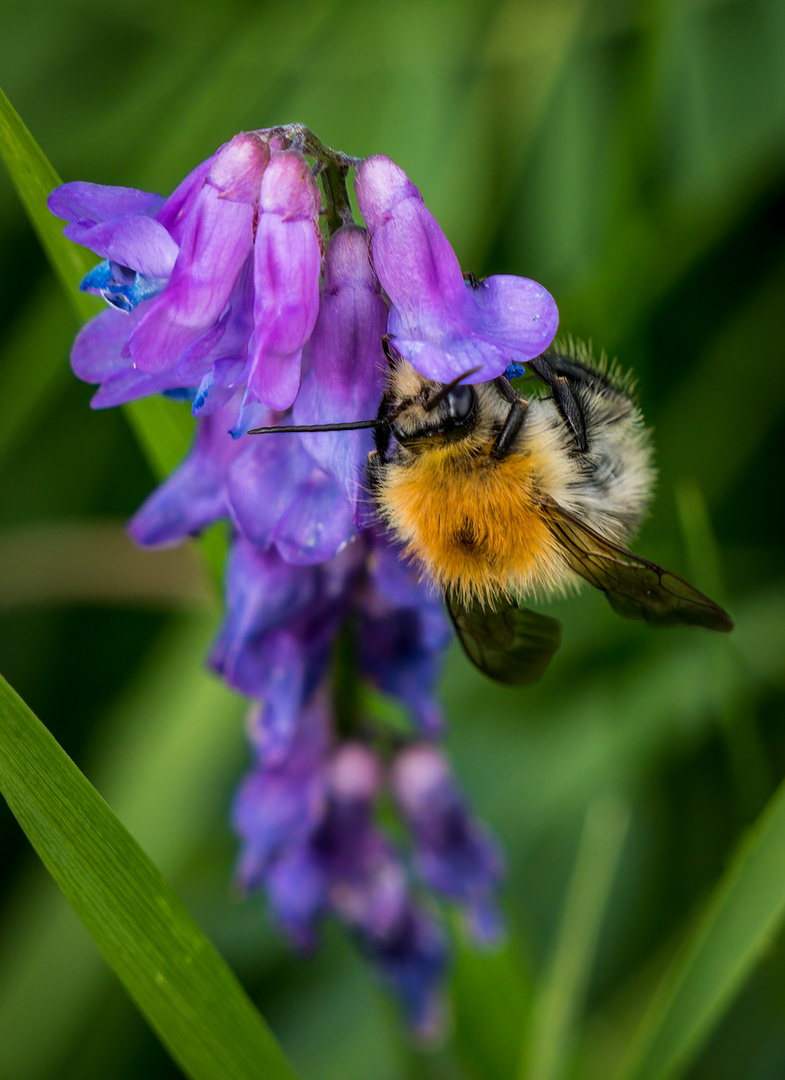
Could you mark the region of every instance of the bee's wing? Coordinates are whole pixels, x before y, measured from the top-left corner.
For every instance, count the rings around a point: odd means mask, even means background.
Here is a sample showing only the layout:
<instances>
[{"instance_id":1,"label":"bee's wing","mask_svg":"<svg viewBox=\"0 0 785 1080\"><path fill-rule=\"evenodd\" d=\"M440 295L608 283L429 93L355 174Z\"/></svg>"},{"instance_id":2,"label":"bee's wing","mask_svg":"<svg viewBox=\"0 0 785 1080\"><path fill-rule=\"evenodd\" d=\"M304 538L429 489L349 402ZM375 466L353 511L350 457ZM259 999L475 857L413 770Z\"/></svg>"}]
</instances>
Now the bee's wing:
<instances>
[{"instance_id":1,"label":"bee's wing","mask_svg":"<svg viewBox=\"0 0 785 1080\"><path fill-rule=\"evenodd\" d=\"M514 601L506 601L484 608L477 602L465 607L448 594L446 598L448 608L458 636L469 659L485 674L496 681L509 685L525 685L535 682L541 677L561 642L561 624L555 619L518 606Z\"/></svg>"},{"instance_id":2,"label":"bee's wing","mask_svg":"<svg viewBox=\"0 0 785 1080\"><path fill-rule=\"evenodd\" d=\"M605 539L562 509L553 500L546 500L543 507L549 527L558 541L565 560L574 572L605 593L612 608L620 615L662 626L691 625L728 633L733 627L733 622L724 610L681 578L657 565Z\"/></svg>"}]
</instances>

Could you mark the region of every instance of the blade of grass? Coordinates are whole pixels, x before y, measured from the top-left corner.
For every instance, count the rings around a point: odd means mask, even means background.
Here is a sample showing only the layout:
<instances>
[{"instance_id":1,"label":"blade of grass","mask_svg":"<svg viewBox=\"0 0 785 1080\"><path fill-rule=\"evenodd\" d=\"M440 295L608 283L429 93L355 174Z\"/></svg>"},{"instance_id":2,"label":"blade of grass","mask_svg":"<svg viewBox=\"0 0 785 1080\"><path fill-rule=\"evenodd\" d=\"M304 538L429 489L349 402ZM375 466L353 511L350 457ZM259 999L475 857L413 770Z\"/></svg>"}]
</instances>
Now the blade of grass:
<instances>
[{"instance_id":1,"label":"blade of grass","mask_svg":"<svg viewBox=\"0 0 785 1080\"><path fill-rule=\"evenodd\" d=\"M743 669L739 677L744 690L731 705L718 698L717 709L727 746L728 757L736 791L741 820L753 820L763 807L774 785L775 779L756 720L752 688L744 677ZM691 580L698 580L709 595L725 606L727 599L719 546L713 530L709 509L700 486L694 479L683 478L675 487L677 511L691 569ZM723 663L741 664L740 657L734 655L724 658ZM719 675L711 680L711 686L720 684Z\"/></svg>"},{"instance_id":2,"label":"blade of grass","mask_svg":"<svg viewBox=\"0 0 785 1080\"><path fill-rule=\"evenodd\" d=\"M79 291L78 285L96 260L90 253L65 239L62 234L62 224L47 209L47 195L62 182L51 164L28 130L2 90L0 88L0 152L31 223L51 264L80 320L85 321L102 308L94 297Z\"/></svg>"},{"instance_id":3,"label":"blade of grass","mask_svg":"<svg viewBox=\"0 0 785 1080\"><path fill-rule=\"evenodd\" d=\"M160 479L167 477L181 461L189 449L193 436L194 423L191 414L181 401L172 400L162 395L155 395L150 397L135 400L123 406L124 413L138 442L149 462L154 474Z\"/></svg>"},{"instance_id":4,"label":"blade of grass","mask_svg":"<svg viewBox=\"0 0 785 1080\"><path fill-rule=\"evenodd\" d=\"M530 964L519 935L512 926L509 931L510 936L504 947L498 951L478 953L474 944L465 940L465 933L459 936L459 947L452 983L452 995L455 1045L464 1074L468 1077L481 1077L485 1080L508 1080L514 1074L520 1055L521 1031L531 1008L533 978ZM498 1007L501 1000L505 1007Z\"/></svg>"},{"instance_id":5,"label":"blade of grass","mask_svg":"<svg viewBox=\"0 0 785 1080\"><path fill-rule=\"evenodd\" d=\"M616 1080L666 1080L683 1075L753 968L781 928L785 914L785 874L782 867L785 848L785 786L783 782L746 838L741 842L726 873L705 906L695 926L659 988Z\"/></svg>"},{"instance_id":6,"label":"blade of grass","mask_svg":"<svg viewBox=\"0 0 785 1080\"><path fill-rule=\"evenodd\" d=\"M29 839L104 955L175 1060L192 1080L243 1080L264 1076L270 1080L292 1080L294 1075L271 1034L231 972L146 855L36 717L4 680L0 680L0 788Z\"/></svg>"},{"instance_id":7,"label":"blade of grass","mask_svg":"<svg viewBox=\"0 0 785 1080\"><path fill-rule=\"evenodd\" d=\"M73 314L64 296L50 279L38 287L14 323L2 346L2 360L0 367L5 401L12 406L5 410L4 421L0 429L0 465L13 452L16 442L30 431L36 420L49 406L67 380L68 372L63 360L73 333Z\"/></svg>"},{"instance_id":8,"label":"blade of grass","mask_svg":"<svg viewBox=\"0 0 785 1080\"><path fill-rule=\"evenodd\" d=\"M530 1024L523 1050L519 1074L520 1080L560 1080L566 1073L605 910L629 822L629 811L616 800L606 796L599 796L590 804L586 813L577 857L566 897L553 953L534 999Z\"/></svg>"},{"instance_id":9,"label":"blade of grass","mask_svg":"<svg viewBox=\"0 0 785 1080\"><path fill-rule=\"evenodd\" d=\"M156 639L140 672L118 690L117 699L95 726L95 741L84 749L96 785L165 875L176 886L191 865L207 833L225 816L227 792L245 757L241 723L245 704L203 668L202 659L215 630L209 618L178 620L168 633ZM58 1062L98 1024L115 979L75 914L36 859L20 879L9 901L0 908L0 1039L3 1080L30 1080L58 1075ZM47 1015L47 1025L40 1025L40 1015Z\"/></svg>"}]
</instances>

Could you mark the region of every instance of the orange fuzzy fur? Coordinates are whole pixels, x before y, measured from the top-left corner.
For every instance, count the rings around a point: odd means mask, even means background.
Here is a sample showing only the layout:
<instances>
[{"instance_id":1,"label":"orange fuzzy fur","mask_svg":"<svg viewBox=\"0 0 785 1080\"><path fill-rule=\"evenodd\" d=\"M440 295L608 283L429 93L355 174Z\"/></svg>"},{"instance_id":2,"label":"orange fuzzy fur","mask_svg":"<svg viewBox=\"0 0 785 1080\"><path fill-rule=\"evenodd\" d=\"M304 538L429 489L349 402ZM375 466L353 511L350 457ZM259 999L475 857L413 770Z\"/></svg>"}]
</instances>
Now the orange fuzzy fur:
<instances>
[{"instance_id":1,"label":"orange fuzzy fur","mask_svg":"<svg viewBox=\"0 0 785 1080\"><path fill-rule=\"evenodd\" d=\"M407 546L407 552L421 562L443 589L455 592L464 604L476 599L484 603L519 592L560 587L568 574L539 505L537 480L538 464L531 454L516 453L497 461L486 452L469 451L463 443L437 446L432 444L423 452L414 454L404 466L388 470L380 487L379 500L383 515Z\"/></svg>"}]
</instances>

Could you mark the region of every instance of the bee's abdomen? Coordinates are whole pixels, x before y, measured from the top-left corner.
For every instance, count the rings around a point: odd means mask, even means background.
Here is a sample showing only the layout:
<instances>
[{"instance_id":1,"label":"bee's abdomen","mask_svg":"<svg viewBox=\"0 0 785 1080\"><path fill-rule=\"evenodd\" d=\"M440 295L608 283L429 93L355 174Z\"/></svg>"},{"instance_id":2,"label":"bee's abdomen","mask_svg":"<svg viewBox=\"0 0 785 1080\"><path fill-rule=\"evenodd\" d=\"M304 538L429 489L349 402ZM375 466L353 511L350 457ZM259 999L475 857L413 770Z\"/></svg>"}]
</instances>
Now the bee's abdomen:
<instances>
[{"instance_id":1,"label":"bee's abdomen","mask_svg":"<svg viewBox=\"0 0 785 1080\"><path fill-rule=\"evenodd\" d=\"M488 457L468 464L449 452L436 451L414 456L405 463L376 475L374 495L381 515L438 584L467 598L490 600L502 594L558 584L564 571L550 532L539 508L537 490L529 461L519 454L497 462Z\"/></svg>"}]
</instances>

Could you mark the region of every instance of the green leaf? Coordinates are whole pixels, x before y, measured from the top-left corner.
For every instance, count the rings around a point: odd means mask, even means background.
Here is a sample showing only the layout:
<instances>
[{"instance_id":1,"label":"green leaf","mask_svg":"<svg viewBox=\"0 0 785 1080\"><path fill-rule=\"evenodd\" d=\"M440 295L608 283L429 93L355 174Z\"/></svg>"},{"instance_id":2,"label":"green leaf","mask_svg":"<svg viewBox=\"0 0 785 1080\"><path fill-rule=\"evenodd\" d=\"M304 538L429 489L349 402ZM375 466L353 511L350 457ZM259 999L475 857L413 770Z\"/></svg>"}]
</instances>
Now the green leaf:
<instances>
[{"instance_id":1,"label":"green leaf","mask_svg":"<svg viewBox=\"0 0 785 1080\"><path fill-rule=\"evenodd\" d=\"M107 959L176 1062L192 1080L293 1079L293 1073L270 1032L233 975L150 860L40 722L4 680L0 679L0 790L50 872Z\"/></svg>"},{"instance_id":2,"label":"green leaf","mask_svg":"<svg viewBox=\"0 0 785 1080\"><path fill-rule=\"evenodd\" d=\"M81 322L85 321L105 308L93 297L80 291L79 284L96 260L95 256L64 237L61 221L49 212L46 201L49 193L62 182L57 173L2 91L0 89L0 152L21 200L51 264ZM166 476L180 461L189 447L193 434L193 419L183 405L156 395L124 406L125 413L156 475L160 478Z\"/></svg>"},{"instance_id":3,"label":"green leaf","mask_svg":"<svg viewBox=\"0 0 785 1080\"><path fill-rule=\"evenodd\" d=\"M183 402L170 399L162 395L153 396L128 402L123 408L130 425L156 476L163 478L169 475L187 453L193 436L193 418Z\"/></svg>"},{"instance_id":4,"label":"green leaf","mask_svg":"<svg viewBox=\"0 0 785 1080\"><path fill-rule=\"evenodd\" d=\"M69 373L63 361L74 326L73 313L62 292L50 279L41 283L17 316L10 333L6 335L2 350L2 377L4 398L12 405L4 411L4 423L0 427L0 465L4 464L19 440L27 436L67 382Z\"/></svg>"},{"instance_id":5,"label":"green leaf","mask_svg":"<svg viewBox=\"0 0 785 1080\"><path fill-rule=\"evenodd\" d=\"M97 259L87 251L73 244L62 235L62 222L51 214L47 207L47 197L62 181L0 88L0 152L28 216L51 263L81 321L88 319L101 309L101 304L93 297L78 290L79 283Z\"/></svg>"},{"instance_id":6,"label":"green leaf","mask_svg":"<svg viewBox=\"0 0 785 1080\"><path fill-rule=\"evenodd\" d=\"M519 935L511 934L503 948L492 952L478 952L475 943L467 940L465 934L456 934L459 946L452 983L452 1000L454 1023L454 1039L465 1077L480 1077L484 1080L510 1080L514 1075L520 1055L521 1032L531 1011L532 979L529 960Z\"/></svg>"},{"instance_id":7,"label":"green leaf","mask_svg":"<svg viewBox=\"0 0 785 1080\"><path fill-rule=\"evenodd\" d=\"M780 929L785 915L785 874L782 867L785 848L785 787L783 783L738 849L731 864L659 988L617 1080L668 1080L683 1074L753 968Z\"/></svg>"},{"instance_id":8,"label":"green leaf","mask_svg":"<svg viewBox=\"0 0 785 1080\"><path fill-rule=\"evenodd\" d=\"M101 715L82 751L92 781L171 883L181 882L201 856L205 838L226 815L226 793L247 759L241 724L245 703L205 669L202 659L215 631L209 617L177 619L169 630L155 640L141 669L118 687L114 701ZM106 1030L122 990L81 923L37 859L21 876L4 902L0 924L0 1038L3 1077L31 1080L61 1076L60 1063L83 1031ZM123 1034L140 1029L129 1003L119 1030L83 1051L100 1059L94 1076L103 1080L115 1072L113 1062L129 1052ZM241 924L254 934L253 949L264 951L272 933L253 909ZM225 887L220 880L214 886L223 917L234 927L240 914L235 904L226 904ZM88 1080L75 1063L71 1067L73 1077ZM248 956L239 946L233 955Z\"/></svg>"},{"instance_id":9,"label":"green leaf","mask_svg":"<svg viewBox=\"0 0 785 1080\"><path fill-rule=\"evenodd\" d=\"M530 1025L524 1045L519 1075L522 1080L560 1080L566 1074L577 1031L598 938L629 822L629 812L625 806L608 796L597 796L586 811L578 854L569 886L553 951L533 1004Z\"/></svg>"}]
</instances>

